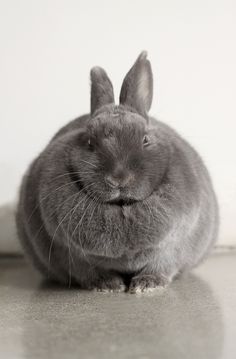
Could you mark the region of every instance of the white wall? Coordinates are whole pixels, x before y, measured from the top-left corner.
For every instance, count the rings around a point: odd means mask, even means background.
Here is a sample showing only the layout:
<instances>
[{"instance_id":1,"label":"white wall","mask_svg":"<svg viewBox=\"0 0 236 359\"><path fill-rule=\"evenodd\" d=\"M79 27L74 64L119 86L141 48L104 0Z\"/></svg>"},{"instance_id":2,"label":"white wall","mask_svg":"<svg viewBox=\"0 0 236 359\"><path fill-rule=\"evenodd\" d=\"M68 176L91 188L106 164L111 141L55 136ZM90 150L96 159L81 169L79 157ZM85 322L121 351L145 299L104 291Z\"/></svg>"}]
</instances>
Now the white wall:
<instances>
[{"instance_id":1,"label":"white wall","mask_svg":"<svg viewBox=\"0 0 236 359\"><path fill-rule=\"evenodd\" d=\"M94 65L104 66L114 82L117 98L123 77L141 50L148 50L153 69L155 81L155 94L151 113L175 127L178 131L190 140L201 153L211 172L220 203L222 220L220 243L236 243L236 86L236 2L227 0L115 0L84 1L74 0L1 0L0 5L0 126L0 204L14 200L21 177L28 164L43 147L58 128L69 120L89 110L89 70Z\"/></svg>"}]
</instances>

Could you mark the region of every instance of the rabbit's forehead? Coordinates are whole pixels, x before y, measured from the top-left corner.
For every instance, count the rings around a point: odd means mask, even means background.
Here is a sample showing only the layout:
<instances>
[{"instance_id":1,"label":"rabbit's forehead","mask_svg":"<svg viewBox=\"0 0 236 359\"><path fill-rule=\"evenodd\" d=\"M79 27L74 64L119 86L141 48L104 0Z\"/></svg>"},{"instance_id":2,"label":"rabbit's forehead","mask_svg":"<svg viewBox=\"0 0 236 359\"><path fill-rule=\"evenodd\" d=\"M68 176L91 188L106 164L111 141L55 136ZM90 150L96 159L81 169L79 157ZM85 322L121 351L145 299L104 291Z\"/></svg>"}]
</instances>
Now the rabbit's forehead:
<instances>
[{"instance_id":1,"label":"rabbit's forehead","mask_svg":"<svg viewBox=\"0 0 236 359\"><path fill-rule=\"evenodd\" d=\"M106 135L118 133L123 132L132 134L145 132L146 128L146 120L142 117L135 113L127 112L125 113L112 113L100 114L91 120L88 127L94 134L103 132L105 136Z\"/></svg>"}]
</instances>

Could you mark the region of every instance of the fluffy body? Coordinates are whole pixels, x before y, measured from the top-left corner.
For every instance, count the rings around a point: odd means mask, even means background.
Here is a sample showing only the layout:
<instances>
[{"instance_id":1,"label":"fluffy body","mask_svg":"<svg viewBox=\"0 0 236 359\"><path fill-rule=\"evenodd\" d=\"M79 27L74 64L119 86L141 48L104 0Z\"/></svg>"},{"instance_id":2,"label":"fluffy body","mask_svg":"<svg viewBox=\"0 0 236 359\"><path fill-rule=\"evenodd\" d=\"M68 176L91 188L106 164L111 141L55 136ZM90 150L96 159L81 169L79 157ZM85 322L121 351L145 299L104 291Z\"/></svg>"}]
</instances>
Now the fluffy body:
<instances>
[{"instance_id":1,"label":"fluffy body","mask_svg":"<svg viewBox=\"0 0 236 359\"><path fill-rule=\"evenodd\" d=\"M148 87L151 93L152 81L150 64L142 53L124 80L121 105L117 106L113 103L113 90L105 72L96 68L91 75L92 83L91 114L80 117L71 122L59 131L40 155L35 159L24 177L21 188L17 216L18 233L26 253L35 266L47 277L65 284L78 283L82 288L104 290L128 290L132 293L165 286L176 276L196 266L207 256L217 237L218 227L218 210L216 198L208 172L199 155L186 141L167 125L147 115L151 102L152 92L148 98ZM140 79L146 79L146 84L135 81L140 72ZM148 138L148 143L143 144L144 135ZM143 99L134 97L141 96L144 87ZM99 82L105 83L103 88Z\"/></svg>"}]
</instances>

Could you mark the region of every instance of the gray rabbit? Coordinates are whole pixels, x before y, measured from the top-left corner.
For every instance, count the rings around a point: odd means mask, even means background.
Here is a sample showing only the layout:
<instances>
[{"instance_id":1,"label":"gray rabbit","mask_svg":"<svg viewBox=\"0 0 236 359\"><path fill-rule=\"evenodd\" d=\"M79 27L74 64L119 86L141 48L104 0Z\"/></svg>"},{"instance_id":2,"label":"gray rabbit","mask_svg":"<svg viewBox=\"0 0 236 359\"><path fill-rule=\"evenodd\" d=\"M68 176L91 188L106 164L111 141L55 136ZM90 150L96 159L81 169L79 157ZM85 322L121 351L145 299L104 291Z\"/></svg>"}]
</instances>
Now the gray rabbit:
<instances>
[{"instance_id":1,"label":"gray rabbit","mask_svg":"<svg viewBox=\"0 0 236 359\"><path fill-rule=\"evenodd\" d=\"M166 286L178 275L189 270L197 265L207 256L217 237L219 217L216 198L208 172L197 152L170 127L147 115L152 103L153 81L151 66L146 52L142 52L124 79L120 95L120 104L115 106L112 84L104 70L98 66L91 69L91 113L78 118L71 122L60 130L31 165L23 180L16 218L19 236L26 253L29 258L45 277L55 280L67 285L78 284L81 288L105 291L116 291L127 290L132 293L142 292Z\"/></svg>"}]
</instances>

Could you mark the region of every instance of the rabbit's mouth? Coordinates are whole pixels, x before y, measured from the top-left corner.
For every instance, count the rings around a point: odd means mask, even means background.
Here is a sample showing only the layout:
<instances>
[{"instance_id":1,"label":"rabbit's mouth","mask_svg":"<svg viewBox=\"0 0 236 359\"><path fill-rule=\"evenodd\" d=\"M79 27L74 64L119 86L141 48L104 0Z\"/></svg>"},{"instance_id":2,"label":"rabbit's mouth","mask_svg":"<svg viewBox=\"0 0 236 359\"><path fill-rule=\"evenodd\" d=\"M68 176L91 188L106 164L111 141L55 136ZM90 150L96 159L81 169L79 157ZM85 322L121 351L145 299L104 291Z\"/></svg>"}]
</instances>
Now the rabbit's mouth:
<instances>
[{"instance_id":1,"label":"rabbit's mouth","mask_svg":"<svg viewBox=\"0 0 236 359\"><path fill-rule=\"evenodd\" d=\"M137 202L136 200L132 199L123 199L121 198L116 200L110 201L109 200L109 204L120 206L129 205L131 205Z\"/></svg>"},{"instance_id":2,"label":"rabbit's mouth","mask_svg":"<svg viewBox=\"0 0 236 359\"><path fill-rule=\"evenodd\" d=\"M114 205L121 206L127 205L131 205L137 202L137 200L133 198L122 196L120 193L118 196L114 198L114 197L108 200L107 203Z\"/></svg>"},{"instance_id":3,"label":"rabbit's mouth","mask_svg":"<svg viewBox=\"0 0 236 359\"><path fill-rule=\"evenodd\" d=\"M120 206L120 207L134 204L134 203L138 202L138 200L134 198L130 197L119 189L116 189L109 193L109 198L104 201L107 203L113 205ZM76 171L71 167L70 166L69 170L71 182L76 186L79 191L83 190L86 194L87 193L86 186L84 186L83 182L80 176L79 175L78 171Z\"/></svg>"}]
</instances>

